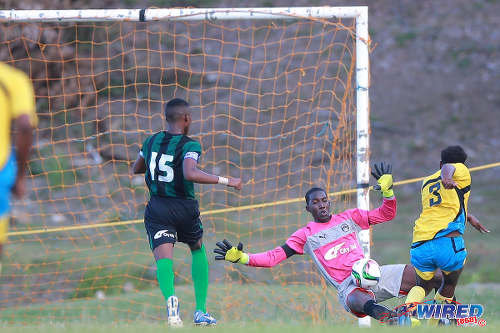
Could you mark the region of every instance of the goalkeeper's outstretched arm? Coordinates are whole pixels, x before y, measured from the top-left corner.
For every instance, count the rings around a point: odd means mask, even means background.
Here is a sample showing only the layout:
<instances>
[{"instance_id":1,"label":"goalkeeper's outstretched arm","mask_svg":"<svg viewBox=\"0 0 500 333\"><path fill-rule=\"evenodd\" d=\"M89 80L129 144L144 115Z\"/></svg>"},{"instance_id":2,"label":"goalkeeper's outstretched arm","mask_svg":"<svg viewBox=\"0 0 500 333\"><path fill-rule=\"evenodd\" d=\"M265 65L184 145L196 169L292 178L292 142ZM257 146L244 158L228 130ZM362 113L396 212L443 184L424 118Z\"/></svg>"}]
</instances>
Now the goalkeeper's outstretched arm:
<instances>
[{"instance_id":1,"label":"goalkeeper's outstretched arm","mask_svg":"<svg viewBox=\"0 0 500 333\"><path fill-rule=\"evenodd\" d=\"M214 252L218 255L214 256L216 260L225 260L234 263L238 263L256 267L273 267L298 252L295 251L286 244L265 252L253 254L243 252L243 244L240 242L236 248L228 241L224 239L222 242L217 242L218 248L214 249Z\"/></svg>"}]
</instances>

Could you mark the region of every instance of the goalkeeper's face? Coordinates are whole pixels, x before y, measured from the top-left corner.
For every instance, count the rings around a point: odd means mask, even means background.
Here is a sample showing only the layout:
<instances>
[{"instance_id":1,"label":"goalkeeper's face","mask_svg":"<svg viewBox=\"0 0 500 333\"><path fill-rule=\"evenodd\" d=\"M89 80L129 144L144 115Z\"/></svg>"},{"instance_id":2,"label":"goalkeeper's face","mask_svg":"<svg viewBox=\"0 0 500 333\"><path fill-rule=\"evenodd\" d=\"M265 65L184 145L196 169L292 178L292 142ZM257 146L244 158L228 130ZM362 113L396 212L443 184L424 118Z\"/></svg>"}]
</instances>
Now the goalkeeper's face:
<instances>
[{"instance_id":1,"label":"goalkeeper's face","mask_svg":"<svg viewBox=\"0 0 500 333\"><path fill-rule=\"evenodd\" d=\"M308 203L306 209L313 217L315 222L325 223L330 221L331 217L330 210L330 202L326 193L322 191L317 191L310 194Z\"/></svg>"}]
</instances>

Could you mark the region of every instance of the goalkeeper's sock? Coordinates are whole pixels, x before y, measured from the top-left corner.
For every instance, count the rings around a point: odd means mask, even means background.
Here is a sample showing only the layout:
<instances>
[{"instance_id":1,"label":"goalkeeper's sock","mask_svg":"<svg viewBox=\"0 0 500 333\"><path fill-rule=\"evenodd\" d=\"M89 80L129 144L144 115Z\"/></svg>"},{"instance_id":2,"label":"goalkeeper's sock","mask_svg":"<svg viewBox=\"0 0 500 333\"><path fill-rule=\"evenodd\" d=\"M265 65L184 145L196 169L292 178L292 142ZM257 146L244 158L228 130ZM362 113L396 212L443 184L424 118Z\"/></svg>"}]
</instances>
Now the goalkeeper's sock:
<instances>
[{"instance_id":1,"label":"goalkeeper's sock","mask_svg":"<svg viewBox=\"0 0 500 333\"><path fill-rule=\"evenodd\" d=\"M373 300L369 300L364 304L363 308L363 312L367 315L371 316L373 318L383 322L388 322L393 318L397 317L397 313L377 303Z\"/></svg>"},{"instance_id":2,"label":"goalkeeper's sock","mask_svg":"<svg viewBox=\"0 0 500 333\"><path fill-rule=\"evenodd\" d=\"M164 259L160 259L156 262L157 266L157 277L161 291L166 301L170 296L175 295L174 284L174 280L173 263L172 259L166 258L162 258Z\"/></svg>"},{"instance_id":3,"label":"goalkeeper's sock","mask_svg":"<svg viewBox=\"0 0 500 333\"><path fill-rule=\"evenodd\" d=\"M192 275L194 286L195 292L196 306L196 310L204 311L202 312L206 314L206 303L209 280L209 267L206 253L204 243L201 248L197 250L192 251Z\"/></svg>"}]
</instances>

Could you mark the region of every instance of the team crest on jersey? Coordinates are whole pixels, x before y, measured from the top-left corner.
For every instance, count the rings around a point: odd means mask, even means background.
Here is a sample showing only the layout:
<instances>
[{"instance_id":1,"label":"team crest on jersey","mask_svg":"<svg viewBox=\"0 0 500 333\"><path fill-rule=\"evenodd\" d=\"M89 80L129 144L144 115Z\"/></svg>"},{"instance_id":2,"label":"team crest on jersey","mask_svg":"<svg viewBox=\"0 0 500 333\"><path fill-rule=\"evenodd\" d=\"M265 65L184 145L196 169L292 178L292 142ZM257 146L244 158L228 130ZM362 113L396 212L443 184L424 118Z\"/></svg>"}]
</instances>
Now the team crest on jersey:
<instances>
[{"instance_id":1,"label":"team crest on jersey","mask_svg":"<svg viewBox=\"0 0 500 333\"><path fill-rule=\"evenodd\" d=\"M341 230L344 232L348 232L350 228L349 227L348 225L344 223L344 224L341 225Z\"/></svg>"}]
</instances>

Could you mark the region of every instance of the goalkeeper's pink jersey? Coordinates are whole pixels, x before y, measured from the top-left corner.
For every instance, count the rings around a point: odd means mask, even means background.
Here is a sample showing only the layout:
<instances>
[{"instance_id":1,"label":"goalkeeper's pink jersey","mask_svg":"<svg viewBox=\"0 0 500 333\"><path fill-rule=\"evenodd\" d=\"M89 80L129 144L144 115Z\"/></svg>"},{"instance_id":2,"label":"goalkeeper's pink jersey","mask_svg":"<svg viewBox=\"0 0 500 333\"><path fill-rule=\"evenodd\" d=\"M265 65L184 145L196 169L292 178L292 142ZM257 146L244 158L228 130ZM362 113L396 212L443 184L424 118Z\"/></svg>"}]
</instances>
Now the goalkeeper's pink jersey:
<instances>
[{"instance_id":1,"label":"goalkeeper's pink jersey","mask_svg":"<svg viewBox=\"0 0 500 333\"><path fill-rule=\"evenodd\" d=\"M376 209L369 211L358 209L352 209L332 216L329 222L325 223L311 222L291 235L286 244L299 254L308 253L313 259L317 267L326 280L336 287L350 275L352 266L354 262L364 257L363 251L357 236L358 232L364 229L368 229L370 225L381 223L392 220L396 215L397 205L395 197L391 199L384 199L383 205ZM286 259L286 255L281 247L265 252L266 253L250 254L249 266L271 267Z\"/></svg>"}]
</instances>

